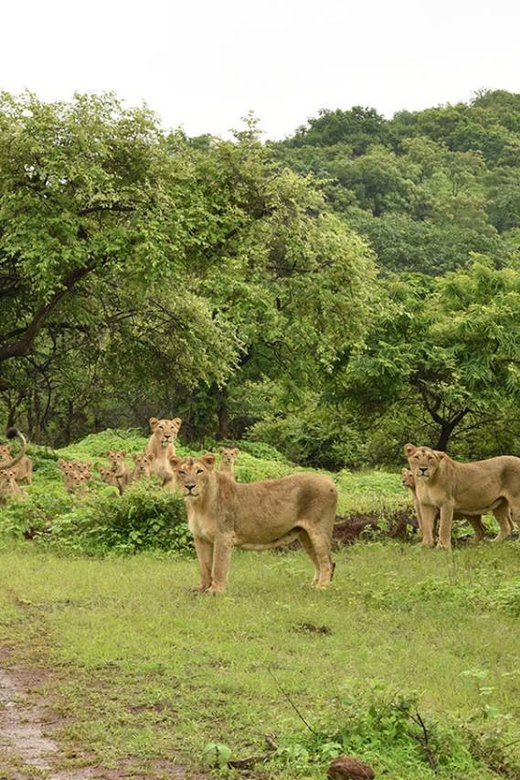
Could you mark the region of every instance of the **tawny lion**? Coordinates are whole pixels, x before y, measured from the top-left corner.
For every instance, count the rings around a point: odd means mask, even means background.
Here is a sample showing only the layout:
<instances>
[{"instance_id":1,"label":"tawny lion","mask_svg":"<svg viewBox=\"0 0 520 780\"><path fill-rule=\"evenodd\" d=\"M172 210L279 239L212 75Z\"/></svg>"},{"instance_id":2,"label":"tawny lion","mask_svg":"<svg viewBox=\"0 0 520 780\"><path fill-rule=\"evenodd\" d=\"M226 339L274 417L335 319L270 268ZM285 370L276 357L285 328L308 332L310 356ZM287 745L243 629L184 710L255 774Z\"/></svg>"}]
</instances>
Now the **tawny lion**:
<instances>
[{"instance_id":1,"label":"tawny lion","mask_svg":"<svg viewBox=\"0 0 520 780\"><path fill-rule=\"evenodd\" d=\"M4 470L6 469L0 469L0 504L6 503L9 500L15 500L20 498L23 494L23 493L16 481L16 477L14 469Z\"/></svg>"},{"instance_id":2,"label":"tawny lion","mask_svg":"<svg viewBox=\"0 0 520 780\"><path fill-rule=\"evenodd\" d=\"M223 472L234 478L234 463L238 456L240 451L238 447L232 448L224 448L222 447L219 449L220 459L219 471Z\"/></svg>"},{"instance_id":3,"label":"tawny lion","mask_svg":"<svg viewBox=\"0 0 520 780\"><path fill-rule=\"evenodd\" d=\"M417 500L419 504L423 535L422 544L426 546L434 546L433 532L436 515L440 511L440 522L438 547L450 549L451 545L451 531L454 512L468 516L478 516L492 511L501 529L495 540L500 541L510 536L513 528L509 510L516 521L520 516L520 458L512 456L501 456L472 463L463 463L452 460L447 454L427 447L406 444L404 450L415 480Z\"/></svg>"},{"instance_id":4,"label":"tawny lion","mask_svg":"<svg viewBox=\"0 0 520 780\"><path fill-rule=\"evenodd\" d=\"M24 482L30 486L32 483L33 463L31 458L25 455L23 455L15 465L13 469L15 473L15 478L18 483ZM5 463L12 459L12 449L10 444L6 444L4 445L0 445L0 469L5 468L4 463Z\"/></svg>"},{"instance_id":5,"label":"tawny lion","mask_svg":"<svg viewBox=\"0 0 520 780\"><path fill-rule=\"evenodd\" d=\"M201 574L201 591L213 594L222 594L226 586L232 549L235 545L247 550L262 550L289 544L298 537L314 565L316 572L313 582L321 590L332 580L333 566L330 553L332 532L336 514L337 492L335 483L326 476L310 473L298 473L279 479L240 484L224 473L215 470L215 454L207 454L201 457L170 457L170 463L175 473L178 486L185 500L189 526L193 535Z\"/></svg>"},{"instance_id":6,"label":"tawny lion","mask_svg":"<svg viewBox=\"0 0 520 780\"><path fill-rule=\"evenodd\" d=\"M417 496L415 479L413 473L410 469L402 468L402 484L410 490L412 494L419 528L420 537L422 538L422 522L420 505ZM458 513L454 513L453 518L457 520L467 520L471 525L474 531L474 541L479 542L485 537L486 529L482 521L481 515L466 515ZM437 513L435 525L440 514Z\"/></svg>"},{"instance_id":7,"label":"tawny lion","mask_svg":"<svg viewBox=\"0 0 520 780\"><path fill-rule=\"evenodd\" d=\"M17 428L9 428L6 433L6 438L11 439L18 438L21 444L21 448L18 454L14 458L10 457L0 462L0 470L14 469L16 474L16 467L22 462L26 455L27 446L27 442L23 434ZM8 445L4 445L5 449Z\"/></svg>"},{"instance_id":8,"label":"tawny lion","mask_svg":"<svg viewBox=\"0 0 520 780\"><path fill-rule=\"evenodd\" d=\"M179 417L171 419L160 419L153 417L148 420L152 434L146 446L145 453L152 456L152 460L150 466L150 473L158 475L161 485L171 486L174 481L174 475L170 463L170 458L176 455L175 443L182 421Z\"/></svg>"}]
</instances>

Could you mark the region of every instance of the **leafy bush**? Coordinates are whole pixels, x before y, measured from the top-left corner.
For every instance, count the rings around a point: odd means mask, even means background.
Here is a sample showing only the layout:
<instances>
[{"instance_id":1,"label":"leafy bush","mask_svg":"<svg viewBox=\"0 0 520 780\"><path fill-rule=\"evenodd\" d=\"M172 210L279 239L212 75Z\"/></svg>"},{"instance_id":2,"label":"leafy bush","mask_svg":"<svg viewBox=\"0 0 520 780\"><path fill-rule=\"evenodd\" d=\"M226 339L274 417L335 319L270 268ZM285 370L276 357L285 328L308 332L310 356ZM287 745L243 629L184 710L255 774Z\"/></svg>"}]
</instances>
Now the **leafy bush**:
<instances>
[{"instance_id":1,"label":"leafy bush","mask_svg":"<svg viewBox=\"0 0 520 780\"><path fill-rule=\"evenodd\" d=\"M53 536L58 543L65 548L88 553L105 553L109 551L131 554L146 550L155 549L179 553L193 551L192 538L187 525L183 500L174 493L160 489L153 480L142 480L131 486L120 498L90 497L72 511L56 519L53 529Z\"/></svg>"}]
</instances>

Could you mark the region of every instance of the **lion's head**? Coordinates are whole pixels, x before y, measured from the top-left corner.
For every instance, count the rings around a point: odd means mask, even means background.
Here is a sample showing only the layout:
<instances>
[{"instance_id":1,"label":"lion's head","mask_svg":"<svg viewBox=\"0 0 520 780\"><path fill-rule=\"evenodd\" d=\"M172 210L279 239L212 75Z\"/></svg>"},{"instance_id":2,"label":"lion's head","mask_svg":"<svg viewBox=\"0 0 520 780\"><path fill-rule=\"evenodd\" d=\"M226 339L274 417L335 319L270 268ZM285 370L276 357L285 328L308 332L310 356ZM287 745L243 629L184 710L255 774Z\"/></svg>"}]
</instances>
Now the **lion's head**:
<instances>
[{"instance_id":1,"label":"lion's head","mask_svg":"<svg viewBox=\"0 0 520 780\"><path fill-rule=\"evenodd\" d=\"M238 455L240 451L239 448L222 448L222 446L219 450L220 457L222 463L228 466L232 466Z\"/></svg>"},{"instance_id":2,"label":"lion's head","mask_svg":"<svg viewBox=\"0 0 520 780\"><path fill-rule=\"evenodd\" d=\"M182 420L178 417L173 419L160 419L153 417L149 419L150 430L162 447L165 448L174 443L181 425Z\"/></svg>"},{"instance_id":3,"label":"lion's head","mask_svg":"<svg viewBox=\"0 0 520 780\"><path fill-rule=\"evenodd\" d=\"M116 475L116 470L112 467L108 467L99 466L98 469L102 482L113 485L115 483Z\"/></svg>"},{"instance_id":4,"label":"lion's head","mask_svg":"<svg viewBox=\"0 0 520 780\"><path fill-rule=\"evenodd\" d=\"M153 457L150 455L142 453L133 453L132 458L135 465L135 473L138 475L144 475L149 476L151 462L152 464Z\"/></svg>"},{"instance_id":5,"label":"lion's head","mask_svg":"<svg viewBox=\"0 0 520 780\"><path fill-rule=\"evenodd\" d=\"M178 486L184 498L198 498L203 494L210 478L210 474L214 469L216 458L215 454L209 453L197 458L188 457L184 458L175 456L171 456L169 460L172 468L175 473Z\"/></svg>"},{"instance_id":6,"label":"lion's head","mask_svg":"<svg viewBox=\"0 0 520 780\"><path fill-rule=\"evenodd\" d=\"M106 456L109 461L114 468L118 468L125 463L125 459L127 455L127 451L120 451L110 450L106 452Z\"/></svg>"},{"instance_id":7,"label":"lion's head","mask_svg":"<svg viewBox=\"0 0 520 780\"><path fill-rule=\"evenodd\" d=\"M415 481L412 470L406 468L402 468L402 483L403 487L409 488L411 489L415 489Z\"/></svg>"},{"instance_id":8,"label":"lion's head","mask_svg":"<svg viewBox=\"0 0 520 780\"><path fill-rule=\"evenodd\" d=\"M4 461L6 461L10 460L12 456L11 454L12 450L11 445L7 444L0 444L0 463Z\"/></svg>"},{"instance_id":9,"label":"lion's head","mask_svg":"<svg viewBox=\"0 0 520 780\"><path fill-rule=\"evenodd\" d=\"M15 481L16 475L15 471L11 470L0 470L0 486L5 487L9 484L12 486Z\"/></svg>"},{"instance_id":10,"label":"lion's head","mask_svg":"<svg viewBox=\"0 0 520 780\"><path fill-rule=\"evenodd\" d=\"M404 451L407 458L416 484L420 481L424 482L432 478L436 473L443 458L445 457L445 453L424 446L418 447L411 444L405 444Z\"/></svg>"}]
</instances>

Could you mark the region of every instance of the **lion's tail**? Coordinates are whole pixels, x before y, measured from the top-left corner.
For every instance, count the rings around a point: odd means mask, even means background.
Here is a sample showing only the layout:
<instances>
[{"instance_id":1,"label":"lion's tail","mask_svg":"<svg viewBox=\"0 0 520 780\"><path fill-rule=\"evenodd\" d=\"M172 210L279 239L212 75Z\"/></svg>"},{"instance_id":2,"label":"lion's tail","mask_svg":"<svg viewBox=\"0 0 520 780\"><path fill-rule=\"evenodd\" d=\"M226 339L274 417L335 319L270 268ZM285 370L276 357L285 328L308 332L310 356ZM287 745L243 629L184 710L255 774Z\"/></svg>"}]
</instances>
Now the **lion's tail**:
<instances>
[{"instance_id":1,"label":"lion's tail","mask_svg":"<svg viewBox=\"0 0 520 780\"><path fill-rule=\"evenodd\" d=\"M0 463L0 469L4 470L10 468L18 463L24 456L26 452L27 448L27 442L24 436L18 429L14 428L9 428L6 433L6 437L9 439L19 438L21 445L21 449L17 456L10 460Z\"/></svg>"}]
</instances>

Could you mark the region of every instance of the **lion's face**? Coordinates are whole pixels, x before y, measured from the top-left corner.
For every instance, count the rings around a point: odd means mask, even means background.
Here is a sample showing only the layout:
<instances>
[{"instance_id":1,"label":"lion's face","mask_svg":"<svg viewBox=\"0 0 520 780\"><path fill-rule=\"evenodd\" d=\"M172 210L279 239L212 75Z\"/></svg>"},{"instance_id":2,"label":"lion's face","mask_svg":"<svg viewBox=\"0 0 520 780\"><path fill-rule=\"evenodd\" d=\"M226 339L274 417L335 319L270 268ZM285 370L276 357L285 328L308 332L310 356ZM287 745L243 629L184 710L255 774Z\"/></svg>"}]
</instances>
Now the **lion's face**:
<instances>
[{"instance_id":1,"label":"lion's face","mask_svg":"<svg viewBox=\"0 0 520 780\"><path fill-rule=\"evenodd\" d=\"M233 465L233 464L237 457L239 453L239 448L230 448L232 449L224 448L220 448L219 450L221 462L229 466Z\"/></svg>"},{"instance_id":2,"label":"lion's face","mask_svg":"<svg viewBox=\"0 0 520 780\"><path fill-rule=\"evenodd\" d=\"M101 481L105 483L109 484L115 480L116 470L112 467L105 467L99 466L99 472L101 477Z\"/></svg>"},{"instance_id":3,"label":"lion's face","mask_svg":"<svg viewBox=\"0 0 520 780\"><path fill-rule=\"evenodd\" d=\"M149 422L151 431L160 443L161 447L165 448L174 443L181 425L181 418L167 419L150 418Z\"/></svg>"},{"instance_id":4,"label":"lion's face","mask_svg":"<svg viewBox=\"0 0 520 780\"><path fill-rule=\"evenodd\" d=\"M441 461L445 453L434 450L428 447L416 447L408 443L404 448L416 486L420 482L426 482L434 476L438 469Z\"/></svg>"},{"instance_id":5,"label":"lion's face","mask_svg":"<svg viewBox=\"0 0 520 780\"><path fill-rule=\"evenodd\" d=\"M11 455L11 445L7 444L3 444L1 445L0 446L0 463L3 461L10 460L12 456Z\"/></svg>"},{"instance_id":6,"label":"lion's face","mask_svg":"<svg viewBox=\"0 0 520 780\"><path fill-rule=\"evenodd\" d=\"M0 470L0 490L10 485L12 486L15 481L15 472L10 470Z\"/></svg>"},{"instance_id":7,"label":"lion's face","mask_svg":"<svg viewBox=\"0 0 520 780\"><path fill-rule=\"evenodd\" d=\"M174 456L170 457L170 463L176 475L177 483L183 497L187 499L196 499L203 495L209 480L211 471L214 469L216 458L214 454L206 454L199 458L182 458Z\"/></svg>"},{"instance_id":8,"label":"lion's face","mask_svg":"<svg viewBox=\"0 0 520 780\"><path fill-rule=\"evenodd\" d=\"M415 489L415 481L413 473L410 469L404 468L402 470L402 483L403 487L409 488L411 489Z\"/></svg>"},{"instance_id":9,"label":"lion's face","mask_svg":"<svg viewBox=\"0 0 520 780\"><path fill-rule=\"evenodd\" d=\"M112 467L117 468L124 464L127 453L126 451L113 451L111 450L106 452L106 456L112 465Z\"/></svg>"},{"instance_id":10,"label":"lion's face","mask_svg":"<svg viewBox=\"0 0 520 780\"><path fill-rule=\"evenodd\" d=\"M149 468L151 463L153 459L151 455L140 453L134 453L132 457L135 467L136 473L140 475L149 475Z\"/></svg>"}]
</instances>

